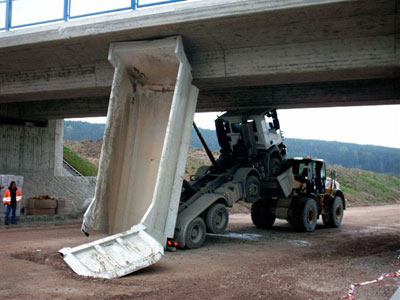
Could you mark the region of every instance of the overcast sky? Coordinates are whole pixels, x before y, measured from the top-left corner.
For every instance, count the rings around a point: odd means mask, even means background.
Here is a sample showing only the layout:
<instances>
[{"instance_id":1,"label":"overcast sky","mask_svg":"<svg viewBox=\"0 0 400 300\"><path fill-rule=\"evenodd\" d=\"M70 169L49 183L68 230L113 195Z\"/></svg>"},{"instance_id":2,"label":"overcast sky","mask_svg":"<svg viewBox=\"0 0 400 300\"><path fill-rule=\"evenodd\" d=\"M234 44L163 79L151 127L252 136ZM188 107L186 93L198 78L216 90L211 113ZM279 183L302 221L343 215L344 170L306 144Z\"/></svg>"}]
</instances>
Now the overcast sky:
<instances>
[{"instance_id":1,"label":"overcast sky","mask_svg":"<svg viewBox=\"0 0 400 300\"><path fill-rule=\"evenodd\" d=\"M368 106L325 108L295 109L278 110L278 114L283 132L286 137L294 138L336 141L392 147L400 148L400 105L387 105L385 106ZM219 113L199 113L194 117L197 124L200 128L214 129L214 120ZM106 118L88 118L86 119L72 119L98 123L105 123Z\"/></svg>"}]
</instances>

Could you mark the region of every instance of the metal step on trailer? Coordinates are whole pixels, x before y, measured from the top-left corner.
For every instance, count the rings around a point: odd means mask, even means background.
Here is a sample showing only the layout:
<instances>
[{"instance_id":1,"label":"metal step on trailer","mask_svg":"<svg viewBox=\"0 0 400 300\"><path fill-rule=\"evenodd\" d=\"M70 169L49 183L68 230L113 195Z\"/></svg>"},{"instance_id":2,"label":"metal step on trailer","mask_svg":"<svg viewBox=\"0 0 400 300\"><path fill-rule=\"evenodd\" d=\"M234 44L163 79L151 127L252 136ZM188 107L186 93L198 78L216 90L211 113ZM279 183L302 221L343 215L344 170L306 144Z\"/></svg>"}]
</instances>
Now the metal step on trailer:
<instances>
[{"instance_id":1,"label":"metal step on trailer","mask_svg":"<svg viewBox=\"0 0 400 300\"><path fill-rule=\"evenodd\" d=\"M63 165L64 169L65 169L73 176L85 177L77 170L65 160L63 158Z\"/></svg>"}]
</instances>

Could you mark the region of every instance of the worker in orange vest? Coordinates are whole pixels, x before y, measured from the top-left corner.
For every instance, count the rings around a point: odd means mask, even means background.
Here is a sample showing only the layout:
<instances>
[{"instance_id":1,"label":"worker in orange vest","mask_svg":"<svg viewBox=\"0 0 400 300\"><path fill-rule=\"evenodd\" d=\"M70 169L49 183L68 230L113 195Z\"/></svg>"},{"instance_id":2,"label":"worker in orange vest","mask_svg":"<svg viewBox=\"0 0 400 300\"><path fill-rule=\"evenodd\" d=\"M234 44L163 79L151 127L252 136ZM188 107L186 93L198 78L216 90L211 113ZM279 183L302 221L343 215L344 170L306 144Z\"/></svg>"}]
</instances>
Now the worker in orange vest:
<instances>
[{"instance_id":1,"label":"worker in orange vest","mask_svg":"<svg viewBox=\"0 0 400 300\"><path fill-rule=\"evenodd\" d=\"M17 187L15 181L11 181L9 188L5 191L3 198L3 202L6 206L5 222L5 226L9 224L9 216L11 209L12 211L12 216L11 223L13 224L17 224L16 219L16 215L15 217L17 204L18 203L20 202L22 198L20 190Z\"/></svg>"}]
</instances>

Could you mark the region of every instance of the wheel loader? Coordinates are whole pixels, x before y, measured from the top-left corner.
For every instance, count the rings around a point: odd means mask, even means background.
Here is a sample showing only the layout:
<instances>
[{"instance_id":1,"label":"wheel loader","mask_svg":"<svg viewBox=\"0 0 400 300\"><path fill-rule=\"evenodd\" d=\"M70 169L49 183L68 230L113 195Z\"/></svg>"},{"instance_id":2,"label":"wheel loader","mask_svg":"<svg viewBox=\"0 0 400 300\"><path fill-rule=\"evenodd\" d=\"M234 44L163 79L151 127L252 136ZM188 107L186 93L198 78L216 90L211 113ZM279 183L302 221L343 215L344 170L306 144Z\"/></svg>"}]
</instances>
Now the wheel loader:
<instances>
[{"instance_id":1,"label":"wheel loader","mask_svg":"<svg viewBox=\"0 0 400 300\"><path fill-rule=\"evenodd\" d=\"M274 181L267 182L262 187L262 192L260 198L252 205L251 214L253 223L259 228L269 228L273 226L276 218L285 219L298 231L313 231L315 228L320 215L325 226L334 228L340 226L343 218L344 211L346 208L346 200L343 193L339 188L339 184L336 180L336 174L334 171L329 179L326 175L326 164L324 160L307 158L291 158L286 160L285 167L285 182L279 182L279 177ZM289 196L285 195L281 192L282 187L291 188Z\"/></svg>"}]
</instances>

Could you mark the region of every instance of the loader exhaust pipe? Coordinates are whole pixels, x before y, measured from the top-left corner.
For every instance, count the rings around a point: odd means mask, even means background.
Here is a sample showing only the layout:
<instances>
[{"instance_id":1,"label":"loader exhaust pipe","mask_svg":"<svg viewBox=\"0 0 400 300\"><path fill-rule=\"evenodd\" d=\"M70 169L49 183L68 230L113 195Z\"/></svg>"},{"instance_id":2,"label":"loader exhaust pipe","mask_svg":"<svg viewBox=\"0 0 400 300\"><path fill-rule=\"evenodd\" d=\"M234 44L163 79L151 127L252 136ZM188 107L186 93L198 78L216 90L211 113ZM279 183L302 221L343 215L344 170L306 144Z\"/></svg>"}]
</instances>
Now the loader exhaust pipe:
<instances>
[{"instance_id":1,"label":"loader exhaust pipe","mask_svg":"<svg viewBox=\"0 0 400 300\"><path fill-rule=\"evenodd\" d=\"M218 167L218 165L213 155L205 141L197 126L195 122L193 122L193 126L204 148L207 154L207 155L212 163L214 167Z\"/></svg>"}]
</instances>

